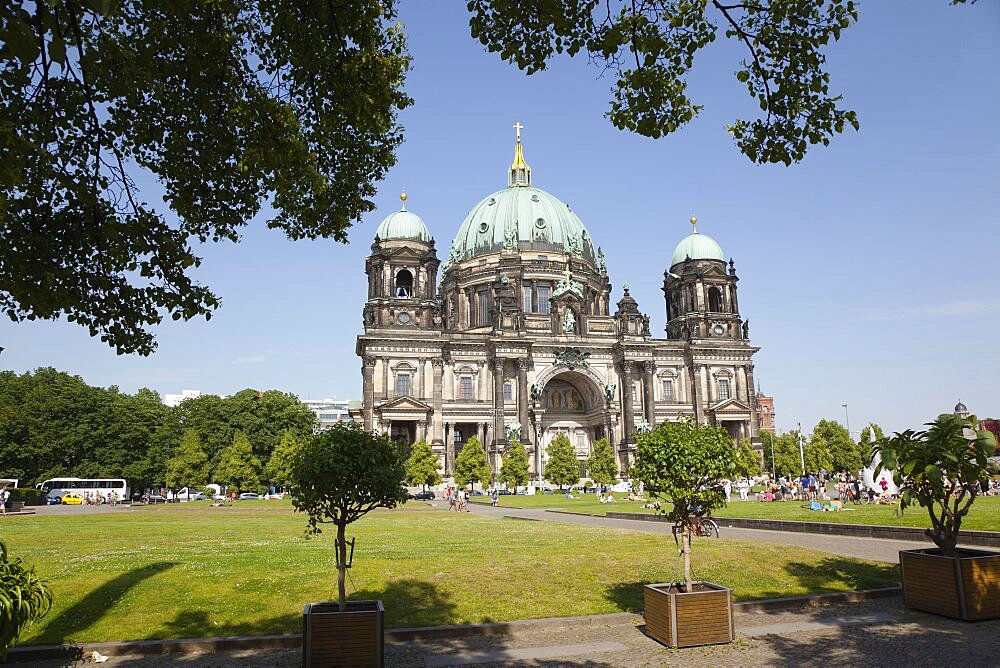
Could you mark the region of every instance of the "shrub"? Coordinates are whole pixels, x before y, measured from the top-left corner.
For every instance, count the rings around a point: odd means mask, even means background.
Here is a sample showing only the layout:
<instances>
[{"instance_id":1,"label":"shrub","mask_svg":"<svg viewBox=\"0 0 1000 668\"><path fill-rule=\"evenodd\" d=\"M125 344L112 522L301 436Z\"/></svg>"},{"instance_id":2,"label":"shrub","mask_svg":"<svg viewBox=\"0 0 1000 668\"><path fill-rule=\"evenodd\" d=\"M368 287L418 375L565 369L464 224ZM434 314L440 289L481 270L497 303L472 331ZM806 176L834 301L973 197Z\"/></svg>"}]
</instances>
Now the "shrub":
<instances>
[{"instance_id":1,"label":"shrub","mask_svg":"<svg viewBox=\"0 0 1000 668\"><path fill-rule=\"evenodd\" d=\"M45 583L36 576L33 568L25 568L20 558L11 561L5 544L0 540L0 662L5 658L7 649L15 644L18 638L31 624L40 619L49 611L52 601L52 596Z\"/></svg>"},{"instance_id":2,"label":"shrub","mask_svg":"<svg viewBox=\"0 0 1000 668\"><path fill-rule=\"evenodd\" d=\"M26 505L32 506L45 505L45 492L34 488L12 488L9 502L22 502Z\"/></svg>"}]
</instances>

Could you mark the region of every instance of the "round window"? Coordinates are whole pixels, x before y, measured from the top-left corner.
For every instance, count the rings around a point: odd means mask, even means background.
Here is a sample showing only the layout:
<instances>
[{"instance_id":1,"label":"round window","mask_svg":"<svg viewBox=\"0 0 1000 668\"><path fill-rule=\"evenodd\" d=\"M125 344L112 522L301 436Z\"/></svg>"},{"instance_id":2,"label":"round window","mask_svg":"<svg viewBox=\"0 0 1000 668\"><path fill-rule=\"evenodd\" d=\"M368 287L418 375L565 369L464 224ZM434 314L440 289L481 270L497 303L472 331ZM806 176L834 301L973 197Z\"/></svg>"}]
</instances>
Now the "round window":
<instances>
[{"instance_id":1,"label":"round window","mask_svg":"<svg viewBox=\"0 0 1000 668\"><path fill-rule=\"evenodd\" d=\"M480 233L484 233L488 232L489 228L489 224L485 222L481 222L478 229Z\"/></svg>"},{"instance_id":2,"label":"round window","mask_svg":"<svg viewBox=\"0 0 1000 668\"><path fill-rule=\"evenodd\" d=\"M532 200L530 201L536 202L540 201L540 199L538 195L533 193L530 199Z\"/></svg>"},{"instance_id":3,"label":"round window","mask_svg":"<svg viewBox=\"0 0 1000 668\"><path fill-rule=\"evenodd\" d=\"M535 227L539 229L544 229L546 226L546 221L542 218L538 218L535 222Z\"/></svg>"},{"instance_id":4,"label":"round window","mask_svg":"<svg viewBox=\"0 0 1000 668\"><path fill-rule=\"evenodd\" d=\"M407 312L400 312L397 317L397 322L401 324L408 324L411 320L411 315Z\"/></svg>"}]
</instances>

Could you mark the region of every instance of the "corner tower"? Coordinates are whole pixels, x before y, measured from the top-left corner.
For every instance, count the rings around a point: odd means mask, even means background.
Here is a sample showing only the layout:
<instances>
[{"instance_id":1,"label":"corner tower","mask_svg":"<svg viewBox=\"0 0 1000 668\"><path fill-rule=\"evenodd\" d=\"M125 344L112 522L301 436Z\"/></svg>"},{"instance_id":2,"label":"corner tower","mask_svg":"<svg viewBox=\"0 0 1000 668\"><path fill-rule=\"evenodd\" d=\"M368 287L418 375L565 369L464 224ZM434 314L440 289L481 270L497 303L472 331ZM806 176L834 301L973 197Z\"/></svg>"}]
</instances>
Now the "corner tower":
<instances>
[{"instance_id":1,"label":"corner tower","mask_svg":"<svg viewBox=\"0 0 1000 668\"><path fill-rule=\"evenodd\" d=\"M421 218L406 209L407 193L400 194L401 208L387 216L378 226L370 255L365 262L368 279L368 298L363 313L365 332L374 328L425 329L440 328L441 323L436 293L438 262L434 241Z\"/></svg>"},{"instance_id":2,"label":"corner tower","mask_svg":"<svg viewBox=\"0 0 1000 668\"><path fill-rule=\"evenodd\" d=\"M666 304L666 330L668 339L748 339L748 325L740 318L737 294L737 277L733 260L729 259L728 268L722 249L715 240L697 230L697 217L691 216L692 232L677 245L673 253L669 269L664 272L663 290Z\"/></svg>"}]
</instances>

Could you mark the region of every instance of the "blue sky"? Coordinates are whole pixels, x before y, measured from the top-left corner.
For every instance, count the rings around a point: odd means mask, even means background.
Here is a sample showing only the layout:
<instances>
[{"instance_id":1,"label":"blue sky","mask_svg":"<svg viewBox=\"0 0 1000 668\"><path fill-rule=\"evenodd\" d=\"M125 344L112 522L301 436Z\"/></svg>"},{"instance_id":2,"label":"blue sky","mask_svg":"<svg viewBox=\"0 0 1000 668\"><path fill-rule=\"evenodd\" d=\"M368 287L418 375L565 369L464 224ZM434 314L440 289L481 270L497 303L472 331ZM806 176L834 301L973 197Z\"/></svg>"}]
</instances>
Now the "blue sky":
<instances>
[{"instance_id":1,"label":"blue sky","mask_svg":"<svg viewBox=\"0 0 1000 668\"><path fill-rule=\"evenodd\" d=\"M821 418L844 420L843 404L848 402L852 432L871 420L893 430L917 426L962 400L979 416L1000 416L1000 252L1000 76L1000 6L990 1L952 8L945 0L863 3L860 21L827 51L833 87L860 116L861 128L812 149L804 161L791 167L751 165L734 147L723 126L739 115L754 115L756 106L733 76L744 53L721 37L698 57L688 90L705 109L695 121L674 136L655 141L616 131L605 118L612 82L583 59L554 61L548 70L528 78L469 38L464 2L402 1L401 11L414 61L406 87L417 103L400 116L407 133L396 164L378 190L377 209L352 230L348 246L329 241L290 242L255 220L240 243L205 247L198 278L215 290L223 305L210 322L166 323L157 330L159 349L152 357L118 356L78 326L62 322L0 323L0 367L21 372L48 365L82 376L88 383L133 391L144 385L166 394L186 388L225 394L247 387L281 389L305 397L359 398L360 364L353 351L366 292L364 263L375 228L396 207L403 186L409 194L408 208L426 220L442 258L468 210L483 196L504 186L513 147L513 123L520 120L534 183L569 203L605 251L616 302L626 281L658 336L663 330L662 273L693 212L737 265L742 315L748 318L763 392L775 395L778 428L810 427Z\"/></svg>"}]
</instances>

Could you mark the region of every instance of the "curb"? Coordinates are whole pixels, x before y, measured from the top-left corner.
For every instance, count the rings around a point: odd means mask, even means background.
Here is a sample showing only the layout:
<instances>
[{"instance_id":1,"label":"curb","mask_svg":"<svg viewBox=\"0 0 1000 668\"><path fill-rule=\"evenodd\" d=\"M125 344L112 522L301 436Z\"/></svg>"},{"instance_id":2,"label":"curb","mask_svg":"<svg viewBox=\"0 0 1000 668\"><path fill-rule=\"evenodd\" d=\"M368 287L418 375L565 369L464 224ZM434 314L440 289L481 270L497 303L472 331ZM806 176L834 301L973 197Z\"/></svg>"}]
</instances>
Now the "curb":
<instances>
[{"instance_id":1,"label":"curb","mask_svg":"<svg viewBox=\"0 0 1000 668\"><path fill-rule=\"evenodd\" d=\"M736 528L834 535L931 543L925 528L878 525L864 525L840 523L720 517L712 518L721 526ZM992 531L963 530L960 534L960 544L965 545L974 545L992 547L1000 547L1000 532ZM664 517L646 514L609 511L605 516L610 519L617 519L652 522L668 522ZM564 512L559 510L547 510L556 513Z\"/></svg>"},{"instance_id":2,"label":"curb","mask_svg":"<svg viewBox=\"0 0 1000 668\"><path fill-rule=\"evenodd\" d=\"M247 649L261 650L294 649L301 647L302 633L252 636L152 640L16 647L9 649L4 664L27 663L50 660L79 660L95 651L108 656L139 655L144 656L179 654L210 653ZM385 629L384 638L386 642L405 642L414 640L508 635L518 630L570 624L576 626L607 626L638 625L644 622L641 613L624 612L598 615L547 618L495 623ZM743 613L818 607L849 602L861 602L902 596L902 587L828 593L734 603L735 611Z\"/></svg>"}]
</instances>

